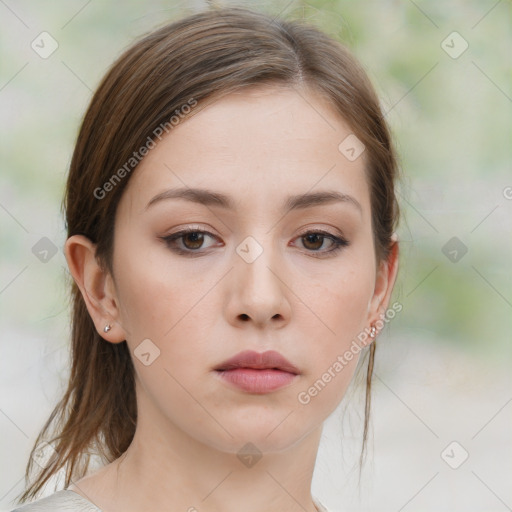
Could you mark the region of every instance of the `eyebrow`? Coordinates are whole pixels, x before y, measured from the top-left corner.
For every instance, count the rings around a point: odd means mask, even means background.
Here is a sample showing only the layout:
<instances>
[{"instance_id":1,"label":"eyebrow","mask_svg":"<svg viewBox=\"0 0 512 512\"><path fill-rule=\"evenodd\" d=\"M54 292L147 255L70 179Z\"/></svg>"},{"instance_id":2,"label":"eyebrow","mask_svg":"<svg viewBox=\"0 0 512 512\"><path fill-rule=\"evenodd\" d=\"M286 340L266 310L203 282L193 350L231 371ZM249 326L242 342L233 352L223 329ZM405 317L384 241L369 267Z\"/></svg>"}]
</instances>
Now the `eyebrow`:
<instances>
[{"instance_id":1,"label":"eyebrow","mask_svg":"<svg viewBox=\"0 0 512 512\"><path fill-rule=\"evenodd\" d=\"M157 203L165 200L178 199L182 199L208 206L215 206L230 210L236 210L235 202L232 198L222 193L213 191L208 189L192 188L187 187L166 190L158 194L151 199L146 206L145 210ZM283 207L283 211L288 212L294 210L298 210L320 205L339 203L344 203L354 205L362 214L362 206L353 196L335 191L317 191L319 192L307 193L290 196L285 201Z\"/></svg>"}]
</instances>

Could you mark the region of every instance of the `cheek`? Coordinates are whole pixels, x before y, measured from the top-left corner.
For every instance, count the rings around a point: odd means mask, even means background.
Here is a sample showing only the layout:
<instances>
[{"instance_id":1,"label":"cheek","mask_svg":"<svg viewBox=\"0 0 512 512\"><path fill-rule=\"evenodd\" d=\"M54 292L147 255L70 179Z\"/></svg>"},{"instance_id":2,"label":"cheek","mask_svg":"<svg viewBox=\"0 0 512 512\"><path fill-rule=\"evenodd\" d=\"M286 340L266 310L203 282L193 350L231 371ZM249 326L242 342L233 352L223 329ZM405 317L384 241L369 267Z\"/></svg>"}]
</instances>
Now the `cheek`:
<instances>
[{"instance_id":1,"label":"cheek","mask_svg":"<svg viewBox=\"0 0 512 512\"><path fill-rule=\"evenodd\" d=\"M143 234L136 235L135 228L128 233L122 228L116 232L114 263L119 305L122 324L126 331L134 338L147 337L160 336L172 327L174 319L184 307L186 296L193 287L183 285L182 275L169 265L169 258L165 256L165 252L152 240L146 240Z\"/></svg>"},{"instance_id":2,"label":"cheek","mask_svg":"<svg viewBox=\"0 0 512 512\"><path fill-rule=\"evenodd\" d=\"M221 276L210 268L198 270L199 260L192 265L177 265L164 250L139 248L133 246L131 252L119 250L119 257L116 262L119 305L121 313L121 323L126 333L127 342L133 354L135 350L143 340L148 339L160 350L159 361L181 377L182 371L189 375L199 371L210 355L215 361L215 354L211 355L212 347L211 333L219 317L219 311L211 301L215 296L215 287ZM190 361L191 349L196 355L201 354L201 361L185 370L184 363Z\"/></svg>"},{"instance_id":3,"label":"cheek","mask_svg":"<svg viewBox=\"0 0 512 512\"><path fill-rule=\"evenodd\" d=\"M359 333L366 325L369 303L373 293L375 273L371 264L358 266L347 266L341 271L334 272L316 279L314 283L308 284L298 280L296 289L298 297L304 297L303 303L310 306L311 312L307 315L303 315L304 321L307 321L311 328L323 327L321 332L327 341L327 345L337 346L338 347Z\"/></svg>"},{"instance_id":4,"label":"cheek","mask_svg":"<svg viewBox=\"0 0 512 512\"><path fill-rule=\"evenodd\" d=\"M310 368L297 399L307 410L325 414L333 411L342 399L353 376L362 352L362 343L357 337L367 329L368 307L373 292L375 276L372 259L367 256L359 255L351 259L347 258L339 271L317 278L315 285L298 290L298 295L305 297L304 302L312 307L315 315L308 312L303 317L302 331L308 333L315 349L310 351Z\"/></svg>"},{"instance_id":5,"label":"cheek","mask_svg":"<svg viewBox=\"0 0 512 512\"><path fill-rule=\"evenodd\" d=\"M161 313L167 301L180 304L172 294L177 292L177 288L171 289L164 280L157 280L151 271L138 268L131 271L125 271L120 264L118 289L119 295L119 305L121 316L121 322L132 342L141 337L153 337L164 329L165 325L170 328L169 322L172 318L168 311L163 317Z\"/></svg>"},{"instance_id":6,"label":"cheek","mask_svg":"<svg viewBox=\"0 0 512 512\"><path fill-rule=\"evenodd\" d=\"M334 411L343 398L351 381L362 353L363 347L358 337L367 325L368 302L370 298L372 282L367 278L363 280L360 274L354 272L332 281L327 285L315 287L314 295L309 298L315 306L319 319L310 315L308 325L311 340L316 349L310 349L309 371L304 375L305 379L297 393L296 399L307 418L326 417Z\"/></svg>"}]
</instances>

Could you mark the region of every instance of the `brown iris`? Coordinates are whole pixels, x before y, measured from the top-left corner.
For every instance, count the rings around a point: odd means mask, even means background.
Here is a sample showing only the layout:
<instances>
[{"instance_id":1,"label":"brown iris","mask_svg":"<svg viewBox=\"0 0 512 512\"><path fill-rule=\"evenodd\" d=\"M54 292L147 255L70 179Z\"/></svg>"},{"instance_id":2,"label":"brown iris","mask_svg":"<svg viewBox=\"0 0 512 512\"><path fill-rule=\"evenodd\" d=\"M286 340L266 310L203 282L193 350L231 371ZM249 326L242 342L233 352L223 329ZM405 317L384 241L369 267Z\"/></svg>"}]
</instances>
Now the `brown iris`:
<instances>
[{"instance_id":1,"label":"brown iris","mask_svg":"<svg viewBox=\"0 0 512 512\"><path fill-rule=\"evenodd\" d=\"M313 250L317 250L321 248L324 240L325 236L320 234L307 234L302 237L303 241L308 241L303 245L307 248ZM314 247L310 246L309 247L307 245L311 243Z\"/></svg>"},{"instance_id":2,"label":"brown iris","mask_svg":"<svg viewBox=\"0 0 512 512\"><path fill-rule=\"evenodd\" d=\"M187 233L182 236L183 242L183 243L187 249L199 249L202 245L204 241L204 234L198 232L194 232L192 233ZM191 244L186 243L186 240L190 240Z\"/></svg>"}]
</instances>

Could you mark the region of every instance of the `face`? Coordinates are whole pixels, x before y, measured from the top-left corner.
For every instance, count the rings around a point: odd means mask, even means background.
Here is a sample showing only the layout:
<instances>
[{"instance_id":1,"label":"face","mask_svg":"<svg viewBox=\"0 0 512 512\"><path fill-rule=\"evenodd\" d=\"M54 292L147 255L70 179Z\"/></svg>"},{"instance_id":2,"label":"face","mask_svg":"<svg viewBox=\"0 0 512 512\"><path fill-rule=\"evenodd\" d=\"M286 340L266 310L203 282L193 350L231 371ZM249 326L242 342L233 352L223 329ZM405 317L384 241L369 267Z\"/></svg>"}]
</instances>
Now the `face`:
<instances>
[{"instance_id":1,"label":"face","mask_svg":"<svg viewBox=\"0 0 512 512\"><path fill-rule=\"evenodd\" d=\"M121 327L134 361L139 412L154 425L186 435L214 448L233 453L250 441L263 452L284 450L317 429L341 401L356 367L359 354L342 364L339 359L381 310L387 285L385 273L380 273L373 243L369 189L364 170L364 155L350 162L337 147L352 131L325 101L311 92L266 87L232 94L217 100L177 126L150 151L133 174L118 207L115 225L113 276L117 312L116 324ZM222 364L245 351L257 353L235 365ZM274 350L291 365L272 357L258 360L257 355ZM196 188L214 195L200 195ZM316 391L307 392L317 382ZM258 361L263 368L252 368Z\"/></svg>"}]
</instances>

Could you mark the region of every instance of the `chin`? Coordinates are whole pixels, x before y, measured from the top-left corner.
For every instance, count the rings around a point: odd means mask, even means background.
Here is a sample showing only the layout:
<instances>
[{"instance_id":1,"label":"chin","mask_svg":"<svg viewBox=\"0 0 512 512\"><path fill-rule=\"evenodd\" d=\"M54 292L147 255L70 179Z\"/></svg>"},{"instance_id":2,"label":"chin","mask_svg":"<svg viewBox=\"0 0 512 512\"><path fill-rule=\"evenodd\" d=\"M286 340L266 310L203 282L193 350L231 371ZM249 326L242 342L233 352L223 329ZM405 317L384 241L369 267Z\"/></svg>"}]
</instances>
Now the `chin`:
<instances>
[{"instance_id":1,"label":"chin","mask_svg":"<svg viewBox=\"0 0 512 512\"><path fill-rule=\"evenodd\" d=\"M245 447L250 450L247 445L254 445L259 452L266 453L275 453L284 451L290 448L313 431L317 425L311 425L302 418L298 418L300 410L293 412L293 408L283 409L276 411L260 411L254 410L252 415L244 411L244 417L236 416L230 421L226 418L221 422L232 436L231 438L224 430L221 438L210 438L210 445L223 452L237 454Z\"/></svg>"}]
</instances>

